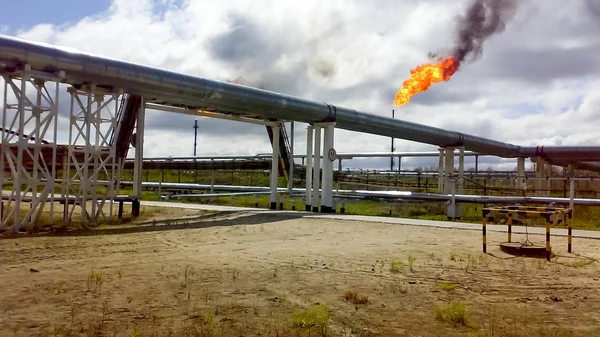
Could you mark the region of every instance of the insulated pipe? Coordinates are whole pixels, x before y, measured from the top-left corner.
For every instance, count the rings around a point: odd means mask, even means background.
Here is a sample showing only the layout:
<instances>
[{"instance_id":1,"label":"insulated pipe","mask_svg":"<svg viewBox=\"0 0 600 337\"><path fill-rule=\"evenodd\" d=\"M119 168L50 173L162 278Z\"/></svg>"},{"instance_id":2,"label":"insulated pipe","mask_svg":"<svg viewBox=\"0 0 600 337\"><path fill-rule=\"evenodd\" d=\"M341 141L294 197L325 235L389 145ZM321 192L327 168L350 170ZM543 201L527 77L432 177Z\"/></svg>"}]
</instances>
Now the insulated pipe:
<instances>
[{"instance_id":1,"label":"insulated pipe","mask_svg":"<svg viewBox=\"0 0 600 337\"><path fill-rule=\"evenodd\" d=\"M279 154L280 132L280 127L277 123L277 125L272 126L273 138L273 148L271 164L270 181L270 209L274 211L277 207L277 202L278 172Z\"/></svg>"},{"instance_id":2,"label":"insulated pipe","mask_svg":"<svg viewBox=\"0 0 600 337\"><path fill-rule=\"evenodd\" d=\"M312 209L312 168L313 160L312 151L313 153L314 127L310 124L307 128L307 155L306 159L305 176L306 174L305 182L306 184L305 189L305 211L311 211Z\"/></svg>"},{"instance_id":3,"label":"insulated pipe","mask_svg":"<svg viewBox=\"0 0 600 337\"><path fill-rule=\"evenodd\" d=\"M321 137L321 127L317 126L314 126L315 135L314 146L313 171L313 179L312 206L312 212L319 212L320 200L320 165L321 159L320 155Z\"/></svg>"},{"instance_id":4,"label":"insulated pipe","mask_svg":"<svg viewBox=\"0 0 600 337\"><path fill-rule=\"evenodd\" d=\"M337 128L383 136L398 138L441 146L464 146L468 150L505 157L517 156L518 146L461 133L371 114L320 102L316 102L264 90L174 72L86 53L72 49L0 35L0 63L6 63L6 70L26 63L31 65L33 70L44 71L65 71L67 76L63 81L76 86L94 82L98 87L107 87L122 90L127 93L145 96L153 103L199 109L214 110L225 113L247 114L266 119L274 118L309 123L335 121Z\"/></svg>"},{"instance_id":5,"label":"insulated pipe","mask_svg":"<svg viewBox=\"0 0 600 337\"><path fill-rule=\"evenodd\" d=\"M174 72L83 52L67 47L62 47L40 42L29 41L0 34L0 72L9 72L20 69L24 65L30 65L33 71L53 72L64 71L67 76L61 81L78 87L92 82L98 87L108 88L146 97L149 102L165 105L218 111L224 113L248 115L268 119L273 118L308 123L336 121L336 128L446 147L464 146L466 150L502 157L530 157L538 155L550 160L559 154L564 160L570 155L579 154L591 161L592 157L600 160L600 147L524 147L457 132L366 113L321 102L316 102L264 90Z\"/></svg>"}]
</instances>

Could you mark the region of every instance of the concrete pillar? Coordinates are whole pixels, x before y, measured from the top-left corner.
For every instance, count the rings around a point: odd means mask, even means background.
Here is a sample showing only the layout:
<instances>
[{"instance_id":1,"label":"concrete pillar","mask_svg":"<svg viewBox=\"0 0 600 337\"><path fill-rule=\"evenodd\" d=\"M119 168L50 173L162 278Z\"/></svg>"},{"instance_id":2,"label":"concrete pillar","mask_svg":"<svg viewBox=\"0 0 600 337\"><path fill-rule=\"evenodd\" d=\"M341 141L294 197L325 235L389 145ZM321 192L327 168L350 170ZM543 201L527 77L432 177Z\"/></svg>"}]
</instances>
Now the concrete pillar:
<instances>
[{"instance_id":1,"label":"concrete pillar","mask_svg":"<svg viewBox=\"0 0 600 337\"><path fill-rule=\"evenodd\" d=\"M272 162L270 176L270 200L269 198L270 209L273 210L277 209L277 204L278 194L277 196L278 178L279 151L280 137L280 128L279 124L272 125L273 138L273 142Z\"/></svg>"},{"instance_id":2,"label":"concrete pillar","mask_svg":"<svg viewBox=\"0 0 600 337\"><path fill-rule=\"evenodd\" d=\"M314 126L315 136L314 144L313 167L313 182L312 201L311 203L313 212L318 212L320 204L320 171L321 155L320 151L321 141L321 126Z\"/></svg>"},{"instance_id":3,"label":"concrete pillar","mask_svg":"<svg viewBox=\"0 0 600 337\"><path fill-rule=\"evenodd\" d=\"M333 163L336 159L334 147L334 123L330 123L324 128L323 151L323 172L322 189L321 212L324 213L329 213L333 211Z\"/></svg>"},{"instance_id":4,"label":"concrete pillar","mask_svg":"<svg viewBox=\"0 0 600 337\"><path fill-rule=\"evenodd\" d=\"M307 128L307 139L306 162L306 176L305 183L306 181L305 192L305 211L311 211L312 199L312 177L313 173L312 171L313 167L312 166L313 160L312 156L313 152L314 127L310 124Z\"/></svg>"}]
</instances>

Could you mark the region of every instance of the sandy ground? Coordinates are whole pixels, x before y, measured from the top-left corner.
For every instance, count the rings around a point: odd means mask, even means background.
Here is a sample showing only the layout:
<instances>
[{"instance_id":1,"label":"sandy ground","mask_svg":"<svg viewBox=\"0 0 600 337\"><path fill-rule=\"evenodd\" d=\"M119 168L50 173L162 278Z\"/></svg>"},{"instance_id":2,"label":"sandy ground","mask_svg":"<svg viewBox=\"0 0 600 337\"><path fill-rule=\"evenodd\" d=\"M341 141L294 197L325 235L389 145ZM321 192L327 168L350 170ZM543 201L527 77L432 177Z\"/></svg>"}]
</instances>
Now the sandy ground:
<instances>
[{"instance_id":1,"label":"sandy ground","mask_svg":"<svg viewBox=\"0 0 600 337\"><path fill-rule=\"evenodd\" d=\"M481 233L477 231L420 227L366 222L303 218L290 215L244 212L214 214L194 223L106 228L89 233L0 239L0 336L65 336L69 335L138 336L399 336L600 336L600 277L595 259L600 257L599 240L579 239L574 241L576 255L566 254L566 238L553 237L553 250L559 256L550 261L528 258L514 258L499 251L497 243L505 239L505 233L489 233L488 255L481 254ZM317 303L329 311L325 323L310 327L295 326L294 317ZM436 319L435 311L453 302L466 305L466 325L454 325L443 319ZM368 297L368 303L354 304L343 296L348 289ZM543 236L529 235L532 242L543 242Z\"/></svg>"}]
</instances>

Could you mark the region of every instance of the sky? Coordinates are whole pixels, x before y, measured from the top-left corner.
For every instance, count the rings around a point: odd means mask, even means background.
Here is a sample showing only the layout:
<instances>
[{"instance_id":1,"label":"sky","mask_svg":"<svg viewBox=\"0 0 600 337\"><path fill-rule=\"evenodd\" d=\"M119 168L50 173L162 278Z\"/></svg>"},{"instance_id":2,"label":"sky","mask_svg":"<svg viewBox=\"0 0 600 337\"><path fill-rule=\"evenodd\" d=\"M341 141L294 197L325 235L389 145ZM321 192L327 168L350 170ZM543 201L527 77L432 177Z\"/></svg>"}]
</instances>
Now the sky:
<instances>
[{"instance_id":1,"label":"sky","mask_svg":"<svg viewBox=\"0 0 600 337\"><path fill-rule=\"evenodd\" d=\"M428 62L428 52L444 53L453 48L456 38L457 16L464 14L470 0L344 0L317 1L234 0L220 2L204 0L154 0L46 1L22 0L0 2L0 33L69 47L106 56L208 78L227 81L241 78L242 83L311 100L330 103L378 115L389 116L394 108L396 118L520 145L600 145L600 131L595 122L600 115L600 0L521 0L513 18L507 22L505 30L486 39L480 58L462 64L459 70L449 81L435 84L427 92L416 95L406 106L393 107L394 95L416 66ZM265 128L261 126L199 118L198 155L267 153L271 151ZM149 110L146 122L145 157L193 155L194 117ZM390 139L336 129L335 147L338 152L390 151ZM487 157L480 160L480 168L514 169L517 161ZM389 159L351 160L344 167L389 168ZM397 139L396 151L435 151L437 147ZM306 153L305 124L296 123L295 153ZM436 165L437 159L403 159L403 168ZM61 105L63 137L68 136L68 99Z\"/></svg>"}]
</instances>

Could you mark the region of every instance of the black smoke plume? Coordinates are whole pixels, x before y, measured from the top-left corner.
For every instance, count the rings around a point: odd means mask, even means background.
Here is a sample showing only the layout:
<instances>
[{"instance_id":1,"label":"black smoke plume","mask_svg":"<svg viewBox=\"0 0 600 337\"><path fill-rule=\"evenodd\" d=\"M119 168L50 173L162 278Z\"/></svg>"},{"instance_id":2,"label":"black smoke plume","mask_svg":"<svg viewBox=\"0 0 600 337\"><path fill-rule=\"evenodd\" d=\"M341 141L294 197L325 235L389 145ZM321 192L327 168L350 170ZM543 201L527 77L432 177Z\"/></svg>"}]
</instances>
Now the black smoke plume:
<instances>
[{"instance_id":1,"label":"black smoke plume","mask_svg":"<svg viewBox=\"0 0 600 337\"><path fill-rule=\"evenodd\" d=\"M452 55L460 64L468 58L475 60L481 56L483 51L483 45L486 39L495 34L503 32L508 21L514 17L520 0L473 0L470 4L465 14L457 17L458 28L456 44L453 50Z\"/></svg>"}]
</instances>

